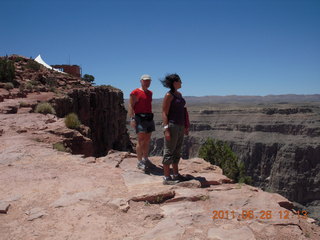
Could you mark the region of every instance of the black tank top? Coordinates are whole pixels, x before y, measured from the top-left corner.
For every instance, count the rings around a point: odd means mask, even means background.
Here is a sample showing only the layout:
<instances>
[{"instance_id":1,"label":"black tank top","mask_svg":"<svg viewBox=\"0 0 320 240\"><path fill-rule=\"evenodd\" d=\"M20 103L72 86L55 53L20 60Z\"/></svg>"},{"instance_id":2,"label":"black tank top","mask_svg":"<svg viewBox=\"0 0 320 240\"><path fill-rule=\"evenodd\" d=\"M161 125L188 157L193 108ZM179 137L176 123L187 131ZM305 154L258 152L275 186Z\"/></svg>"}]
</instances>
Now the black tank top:
<instances>
[{"instance_id":1,"label":"black tank top","mask_svg":"<svg viewBox=\"0 0 320 240\"><path fill-rule=\"evenodd\" d=\"M185 121L185 109L184 109L186 102L182 96L181 95L177 96L174 93L170 92L169 92L173 97L172 101L171 102L168 115L168 119L169 123L173 123L179 125L183 125L184 127Z\"/></svg>"}]
</instances>

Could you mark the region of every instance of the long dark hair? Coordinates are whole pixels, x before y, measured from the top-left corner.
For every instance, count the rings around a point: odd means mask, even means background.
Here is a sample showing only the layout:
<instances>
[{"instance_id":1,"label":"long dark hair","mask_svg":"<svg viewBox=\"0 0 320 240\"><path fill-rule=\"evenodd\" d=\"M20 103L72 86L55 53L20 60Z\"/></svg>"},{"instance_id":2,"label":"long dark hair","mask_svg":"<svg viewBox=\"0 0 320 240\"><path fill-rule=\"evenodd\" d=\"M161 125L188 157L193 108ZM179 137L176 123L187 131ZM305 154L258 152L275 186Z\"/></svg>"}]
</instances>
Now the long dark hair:
<instances>
[{"instance_id":1,"label":"long dark hair","mask_svg":"<svg viewBox=\"0 0 320 240\"><path fill-rule=\"evenodd\" d=\"M164 87L169 88L170 88L170 92L172 92L172 94L175 90L173 85L175 81L176 82L181 81L180 76L178 74L174 73L175 74L167 74L164 79L160 80L160 81Z\"/></svg>"}]
</instances>

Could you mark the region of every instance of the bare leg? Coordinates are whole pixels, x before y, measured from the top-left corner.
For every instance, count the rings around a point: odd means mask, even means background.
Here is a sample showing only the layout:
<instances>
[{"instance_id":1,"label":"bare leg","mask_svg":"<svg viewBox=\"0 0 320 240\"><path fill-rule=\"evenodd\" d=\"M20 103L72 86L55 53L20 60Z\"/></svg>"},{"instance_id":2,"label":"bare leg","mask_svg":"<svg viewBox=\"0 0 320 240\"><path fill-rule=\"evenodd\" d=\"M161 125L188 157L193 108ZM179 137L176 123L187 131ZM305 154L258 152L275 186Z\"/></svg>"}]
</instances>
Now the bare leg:
<instances>
[{"instance_id":1,"label":"bare leg","mask_svg":"<svg viewBox=\"0 0 320 240\"><path fill-rule=\"evenodd\" d=\"M143 150L144 134L146 133L138 133L138 140L136 148L137 156L138 160L140 161L142 160Z\"/></svg>"},{"instance_id":2,"label":"bare leg","mask_svg":"<svg viewBox=\"0 0 320 240\"><path fill-rule=\"evenodd\" d=\"M145 133L144 136L142 150L142 155L145 159L148 158L149 153L149 149L151 137L151 133Z\"/></svg>"},{"instance_id":3,"label":"bare leg","mask_svg":"<svg viewBox=\"0 0 320 240\"><path fill-rule=\"evenodd\" d=\"M174 175L178 175L179 173L178 164L176 163L174 164L172 164L173 169L173 173Z\"/></svg>"},{"instance_id":4,"label":"bare leg","mask_svg":"<svg viewBox=\"0 0 320 240\"><path fill-rule=\"evenodd\" d=\"M168 164L163 164L164 175L165 177L169 177L170 175L170 165Z\"/></svg>"}]
</instances>

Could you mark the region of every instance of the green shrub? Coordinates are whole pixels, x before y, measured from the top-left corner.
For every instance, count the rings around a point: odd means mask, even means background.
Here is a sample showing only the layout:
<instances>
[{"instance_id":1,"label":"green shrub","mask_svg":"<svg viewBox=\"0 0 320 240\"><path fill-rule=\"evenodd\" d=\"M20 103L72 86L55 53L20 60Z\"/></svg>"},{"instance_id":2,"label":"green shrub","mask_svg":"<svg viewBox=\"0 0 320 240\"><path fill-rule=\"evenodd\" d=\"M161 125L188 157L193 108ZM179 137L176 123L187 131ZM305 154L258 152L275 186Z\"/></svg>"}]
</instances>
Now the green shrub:
<instances>
[{"instance_id":1,"label":"green shrub","mask_svg":"<svg viewBox=\"0 0 320 240\"><path fill-rule=\"evenodd\" d=\"M225 175L230 178L237 182L247 183L251 183L251 178L245 175L245 166L243 162L238 159L238 158L228 145L225 142L208 138L204 144L201 147L199 151L199 156L214 165L220 166Z\"/></svg>"},{"instance_id":2,"label":"green shrub","mask_svg":"<svg viewBox=\"0 0 320 240\"><path fill-rule=\"evenodd\" d=\"M30 83L30 84L34 86L37 86L42 84L40 82L35 80L32 80L28 82Z\"/></svg>"},{"instance_id":3,"label":"green shrub","mask_svg":"<svg viewBox=\"0 0 320 240\"><path fill-rule=\"evenodd\" d=\"M57 80L58 79L51 77L49 77L45 79L45 84L50 87L56 87L58 85Z\"/></svg>"},{"instance_id":4,"label":"green shrub","mask_svg":"<svg viewBox=\"0 0 320 240\"><path fill-rule=\"evenodd\" d=\"M63 144L64 143L59 143L61 142L57 143L54 143L53 145L53 149L55 149L62 152L67 152L67 150Z\"/></svg>"},{"instance_id":5,"label":"green shrub","mask_svg":"<svg viewBox=\"0 0 320 240\"><path fill-rule=\"evenodd\" d=\"M64 121L66 126L67 127L71 129L78 129L80 127L81 123L78 117L75 113L71 113L66 116Z\"/></svg>"},{"instance_id":6,"label":"green shrub","mask_svg":"<svg viewBox=\"0 0 320 240\"><path fill-rule=\"evenodd\" d=\"M13 61L6 59L8 58L1 59L0 57L0 82L13 82L13 81L15 77L15 69Z\"/></svg>"},{"instance_id":7,"label":"green shrub","mask_svg":"<svg viewBox=\"0 0 320 240\"><path fill-rule=\"evenodd\" d=\"M28 107L31 105L25 102L20 102L19 105L21 107Z\"/></svg>"},{"instance_id":8,"label":"green shrub","mask_svg":"<svg viewBox=\"0 0 320 240\"><path fill-rule=\"evenodd\" d=\"M41 67L41 65L37 62L33 60L28 60L27 65L26 63L26 68L29 69L36 71L39 71Z\"/></svg>"},{"instance_id":9,"label":"green shrub","mask_svg":"<svg viewBox=\"0 0 320 240\"><path fill-rule=\"evenodd\" d=\"M33 89L33 85L29 82L27 82L25 86L25 90L26 89L30 91L34 90Z\"/></svg>"},{"instance_id":10,"label":"green shrub","mask_svg":"<svg viewBox=\"0 0 320 240\"><path fill-rule=\"evenodd\" d=\"M58 93L58 89L54 87L50 87L49 86L48 91L56 93Z\"/></svg>"},{"instance_id":11,"label":"green shrub","mask_svg":"<svg viewBox=\"0 0 320 240\"><path fill-rule=\"evenodd\" d=\"M7 82L6 84L5 82L4 88L7 90L13 89L14 87L13 83L11 82Z\"/></svg>"},{"instance_id":12,"label":"green shrub","mask_svg":"<svg viewBox=\"0 0 320 240\"><path fill-rule=\"evenodd\" d=\"M93 75L85 74L84 75L82 78L82 80L92 83L94 82L95 77Z\"/></svg>"},{"instance_id":13,"label":"green shrub","mask_svg":"<svg viewBox=\"0 0 320 240\"><path fill-rule=\"evenodd\" d=\"M25 60L23 57L15 56L13 59L14 62L24 62ZM11 59L12 59L12 58L11 57Z\"/></svg>"},{"instance_id":14,"label":"green shrub","mask_svg":"<svg viewBox=\"0 0 320 240\"><path fill-rule=\"evenodd\" d=\"M22 83L19 85L19 90L22 91L24 91L26 88L26 84Z\"/></svg>"},{"instance_id":15,"label":"green shrub","mask_svg":"<svg viewBox=\"0 0 320 240\"><path fill-rule=\"evenodd\" d=\"M49 103L45 102L41 103L39 103L36 107L35 111L36 113L49 114L54 114L56 113L54 109Z\"/></svg>"}]
</instances>

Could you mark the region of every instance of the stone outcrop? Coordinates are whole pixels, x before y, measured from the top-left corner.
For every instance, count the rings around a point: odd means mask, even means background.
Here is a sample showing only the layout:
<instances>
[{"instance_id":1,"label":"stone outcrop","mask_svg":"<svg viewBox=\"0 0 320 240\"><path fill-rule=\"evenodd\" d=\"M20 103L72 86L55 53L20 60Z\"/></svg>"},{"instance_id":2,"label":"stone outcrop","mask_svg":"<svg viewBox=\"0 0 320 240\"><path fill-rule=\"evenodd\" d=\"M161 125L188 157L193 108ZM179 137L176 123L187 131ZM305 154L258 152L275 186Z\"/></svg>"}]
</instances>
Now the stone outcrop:
<instances>
[{"instance_id":1,"label":"stone outcrop","mask_svg":"<svg viewBox=\"0 0 320 240\"><path fill-rule=\"evenodd\" d=\"M123 93L118 89L108 86L101 86L99 87L95 87L84 89L77 89L71 92L66 96L58 98L52 100L58 117L64 117L69 113L73 112L77 114L82 124L90 128L90 133L88 137L92 140L94 156L105 156L110 149L121 150L131 150L131 145L129 136L125 127L126 121L126 111L123 104Z\"/></svg>"},{"instance_id":2,"label":"stone outcrop","mask_svg":"<svg viewBox=\"0 0 320 240\"><path fill-rule=\"evenodd\" d=\"M59 118L63 118L68 114L73 112L77 114L82 124L81 128L77 130L53 129L51 133L63 137L63 144L74 154L82 154L85 156L105 156L110 149L123 150L131 150L131 143L125 127L126 119L126 111L123 104L123 95L121 90L108 86L92 87L91 83L84 81L78 77L48 69L31 59L17 55L12 55L7 58L14 63L15 71L15 77L13 83L15 88L6 90L4 83L0 83L0 113L9 114L21 113L23 107L25 112L33 112L37 104L44 101L49 102L53 105Z\"/></svg>"}]
</instances>

